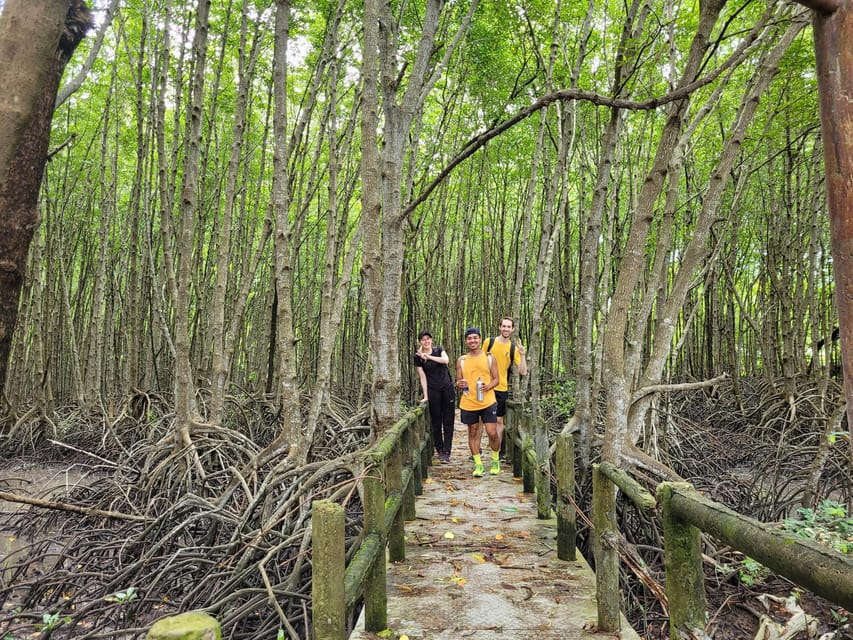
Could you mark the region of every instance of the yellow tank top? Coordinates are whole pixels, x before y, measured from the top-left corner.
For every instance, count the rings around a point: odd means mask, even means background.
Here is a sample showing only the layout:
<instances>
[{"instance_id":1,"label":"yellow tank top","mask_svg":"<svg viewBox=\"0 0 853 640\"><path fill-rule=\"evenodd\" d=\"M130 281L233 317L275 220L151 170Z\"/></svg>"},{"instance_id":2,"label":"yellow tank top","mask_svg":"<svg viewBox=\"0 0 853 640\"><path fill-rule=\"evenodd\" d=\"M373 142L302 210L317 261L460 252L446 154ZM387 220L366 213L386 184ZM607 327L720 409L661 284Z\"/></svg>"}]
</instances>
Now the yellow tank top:
<instances>
[{"instance_id":1,"label":"yellow tank top","mask_svg":"<svg viewBox=\"0 0 853 640\"><path fill-rule=\"evenodd\" d=\"M461 395L460 406L461 410L476 411L487 408L496 402L494 390L489 390L484 393L484 398L481 402L476 400L476 382L478 378L482 379L484 385L488 385L492 382L489 366L489 357L484 351L480 355L474 356L467 355L463 356L461 361L462 377L467 380L469 387L469 392Z\"/></svg>"}]
</instances>

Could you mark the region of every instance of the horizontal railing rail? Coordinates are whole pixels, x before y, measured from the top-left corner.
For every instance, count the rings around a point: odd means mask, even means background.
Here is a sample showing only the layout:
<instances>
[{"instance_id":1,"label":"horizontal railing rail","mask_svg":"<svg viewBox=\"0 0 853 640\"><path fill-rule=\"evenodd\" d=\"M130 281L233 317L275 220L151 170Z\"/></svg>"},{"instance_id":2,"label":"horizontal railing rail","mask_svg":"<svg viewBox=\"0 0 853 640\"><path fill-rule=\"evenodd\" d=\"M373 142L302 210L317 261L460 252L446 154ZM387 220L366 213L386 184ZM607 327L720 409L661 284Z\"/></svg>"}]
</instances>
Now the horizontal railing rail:
<instances>
[{"instance_id":1,"label":"horizontal railing rail","mask_svg":"<svg viewBox=\"0 0 853 640\"><path fill-rule=\"evenodd\" d=\"M706 605L701 553L701 532L705 532L808 590L848 610L853 610L853 558L827 547L743 515L698 493L691 484L666 482L659 485L657 493L662 509L666 574L666 591L670 606L670 624L675 633L686 634L703 628L706 617Z\"/></svg>"}]
</instances>

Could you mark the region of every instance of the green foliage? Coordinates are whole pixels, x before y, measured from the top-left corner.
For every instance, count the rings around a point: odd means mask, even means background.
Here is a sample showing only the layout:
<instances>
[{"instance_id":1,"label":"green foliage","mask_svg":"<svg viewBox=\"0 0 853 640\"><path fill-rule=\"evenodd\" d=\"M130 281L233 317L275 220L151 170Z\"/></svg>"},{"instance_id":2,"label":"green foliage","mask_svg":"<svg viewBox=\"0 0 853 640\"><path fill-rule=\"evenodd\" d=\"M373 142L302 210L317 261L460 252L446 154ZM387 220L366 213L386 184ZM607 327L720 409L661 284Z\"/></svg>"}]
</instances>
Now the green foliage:
<instances>
[{"instance_id":1,"label":"green foliage","mask_svg":"<svg viewBox=\"0 0 853 640\"><path fill-rule=\"evenodd\" d=\"M124 604L137 598L138 596L137 590L133 587L129 587L129 588L115 593L104 598L108 602Z\"/></svg>"},{"instance_id":2,"label":"green foliage","mask_svg":"<svg viewBox=\"0 0 853 640\"><path fill-rule=\"evenodd\" d=\"M801 508L797 511L799 518L788 518L783 521L783 528L787 531L791 532L800 537L811 539L846 554L853 554L853 518L848 515L845 506L838 502L831 500L823 500L816 509Z\"/></svg>"},{"instance_id":3,"label":"green foliage","mask_svg":"<svg viewBox=\"0 0 853 640\"><path fill-rule=\"evenodd\" d=\"M768 569L753 559L746 556L741 563L738 572L738 576L741 582L747 586L751 586L764 580L768 574Z\"/></svg>"},{"instance_id":4,"label":"green foliage","mask_svg":"<svg viewBox=\"0 0 853 640\"><path fill-rule=\"evenodd\" d=\"M573 415L575 407L575 399L576 381L573 379L568 379L555 382L550 393L543 398L542 402L543 408L548 416L555 414L567 418Z\"/></svg>"},{"instance_id":5,"label":"green foliage","mask_svg":"<svg viewBox=\"0 0 853 640\"><path fill-rule=\"evenodd\" d=\"M62 616L58 613L46 613L42 615L42 623L35 625L38 630L44 632L49 632L54 630L64 624L67 624L71 622L71 616Z\"/></svg>"}]
</instances>

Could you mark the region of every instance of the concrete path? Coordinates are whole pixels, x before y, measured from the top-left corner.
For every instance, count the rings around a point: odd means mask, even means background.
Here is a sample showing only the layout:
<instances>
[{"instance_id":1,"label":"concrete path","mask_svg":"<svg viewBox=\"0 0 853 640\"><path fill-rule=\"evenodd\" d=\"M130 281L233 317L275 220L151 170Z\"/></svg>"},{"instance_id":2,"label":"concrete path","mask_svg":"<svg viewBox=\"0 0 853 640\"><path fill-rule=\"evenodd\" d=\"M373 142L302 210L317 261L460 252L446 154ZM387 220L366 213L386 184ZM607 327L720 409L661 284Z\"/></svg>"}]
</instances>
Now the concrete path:
<instances>
[{"instance_id":1,"label":"concrete path","mask_svg":"<svg viewBox=\"0 0 853 640\"><path fill-rule=\"evenodd\" d=\"M381 634L365 633L362 614L350 640L401 639L404 635L410 640L455 640L469 637L478 640L622 639L640 640L624 620L621 635L596 632L595 578L587 563L582 558L568 563L556 558L556 519L538 520L534 494L523 494L521 480L512 478L512 468L505 464L498 476L488 476L488 451L484 446L485 477L473 479L465 426L457 423L451 462L433 464L422 495L416 501L417 520L406 523L406 560L388 566L388 630Z\"/></svg>"}]
</instances>

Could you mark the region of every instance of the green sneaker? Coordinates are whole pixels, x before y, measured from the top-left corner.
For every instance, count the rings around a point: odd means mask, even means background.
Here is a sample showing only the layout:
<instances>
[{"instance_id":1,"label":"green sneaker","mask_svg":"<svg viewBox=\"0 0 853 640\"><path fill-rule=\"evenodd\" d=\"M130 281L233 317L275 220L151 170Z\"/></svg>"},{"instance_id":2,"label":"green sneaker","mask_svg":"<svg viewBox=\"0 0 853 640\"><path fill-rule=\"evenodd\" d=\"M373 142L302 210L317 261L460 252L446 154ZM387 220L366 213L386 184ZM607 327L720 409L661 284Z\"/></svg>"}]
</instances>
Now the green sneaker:
<instances>
[{"instance_id":1,"label":"green sneaker","mask_svg":"<svg viewBox=\"0 0 853 640\"><path fill-rule=\"evenodd\" d=\"M482 477L484 473L484 468L482 464L475 464L472 475L475 477Z\"/></svg>"},{"instance_id":2,"label":"green sneaker","mask_svg":"<svg viewBox=\"0 0 853 640\"><path fill-rule=\"evenodd\" d=\"M499 460L492 460L490 466L490 472L489 470L490 475L498 475L500 472L500 464Z\"/></svg>"}]
</instances>

